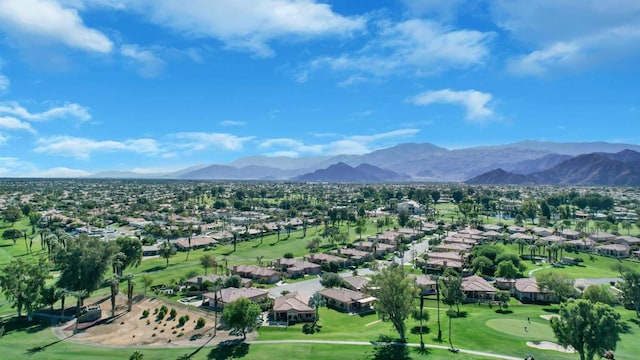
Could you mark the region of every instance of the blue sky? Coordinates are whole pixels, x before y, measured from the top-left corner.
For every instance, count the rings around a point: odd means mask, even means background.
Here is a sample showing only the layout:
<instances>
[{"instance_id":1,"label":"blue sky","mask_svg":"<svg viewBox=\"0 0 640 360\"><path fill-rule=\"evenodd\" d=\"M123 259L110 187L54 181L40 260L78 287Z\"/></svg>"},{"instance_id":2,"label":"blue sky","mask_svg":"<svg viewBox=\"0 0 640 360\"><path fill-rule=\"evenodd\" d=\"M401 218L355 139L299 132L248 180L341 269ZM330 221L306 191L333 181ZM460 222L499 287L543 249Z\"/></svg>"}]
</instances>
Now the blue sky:
<instances>
[{"instance_id":1,"label":"blue sky","mask_svg":"<svg viewBox=\"0 0 640 360\"><path fill-rule=\"evenodd\" d=\"M604 141L640 144L640 3L636 0L541 0L537 1L477 0L371 0L367 1L263 0L0 0L0 176L80 176L105 170L168 171L203 163L223 163L248 155L306 156L362 153L404 142L428 142L450 148L507 143L526 139L553 141Z\"/></svg>"}]
</instances>

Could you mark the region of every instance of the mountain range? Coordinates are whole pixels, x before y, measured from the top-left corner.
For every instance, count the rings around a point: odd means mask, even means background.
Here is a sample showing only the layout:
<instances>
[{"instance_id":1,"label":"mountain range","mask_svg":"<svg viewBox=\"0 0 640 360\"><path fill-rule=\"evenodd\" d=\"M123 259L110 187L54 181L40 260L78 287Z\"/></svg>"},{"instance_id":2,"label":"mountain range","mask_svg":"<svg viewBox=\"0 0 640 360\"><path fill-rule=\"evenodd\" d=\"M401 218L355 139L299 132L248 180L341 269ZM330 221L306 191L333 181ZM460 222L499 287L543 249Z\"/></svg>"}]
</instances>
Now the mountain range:
<instances>
[{"instance_id":1,"label":"mountain range","mask_svg":"<svg viewBox=\"0 0 640 360\"><path fill-rule=\"evenodd\" d=\"M640 185L640 153L629 149L616 153L594 153L575 156L547 169L527 174L520 174L509 172L499 168L480 175L466 181L469 184L490 184L494 185L515 184L574 185L629 186L635 186Z\"/></svg>"},{"instance_id":2,"label":"mountain range","mask_svg":"<svg viewBox=\"0 0 640 360\"><path fill-rule=\"evenodd\" d=\"M536 174L547 171L581 155L596 154L607 159L629 164L640 151L640 145L599 142L569 143L524 141L502 145L449 149L429 143L405 143L359 155L341 155L292 158L288 157L253 156L241 158L226 164L202 164L171 173L102 172L90 176L96 178L147 178L203 180L275 180L353 182L391 182L412 181L435 182L490 181L476 178L492 171L495 183L504 183L503 176L494 172L498 169L512 177L512 183L535 183L544 182L545 176ZM619 166L592 178L597 184L596 178L610 176L617 170L623 171L623 167ZM549 181L577 181L581 179L559 179L548 176ZM521 180L513 174L527 176L526 180ZM615 179L616 184L628 182L622 179ZM581 160L583 165L590 160Z\"/></svg>"}]
</instances>

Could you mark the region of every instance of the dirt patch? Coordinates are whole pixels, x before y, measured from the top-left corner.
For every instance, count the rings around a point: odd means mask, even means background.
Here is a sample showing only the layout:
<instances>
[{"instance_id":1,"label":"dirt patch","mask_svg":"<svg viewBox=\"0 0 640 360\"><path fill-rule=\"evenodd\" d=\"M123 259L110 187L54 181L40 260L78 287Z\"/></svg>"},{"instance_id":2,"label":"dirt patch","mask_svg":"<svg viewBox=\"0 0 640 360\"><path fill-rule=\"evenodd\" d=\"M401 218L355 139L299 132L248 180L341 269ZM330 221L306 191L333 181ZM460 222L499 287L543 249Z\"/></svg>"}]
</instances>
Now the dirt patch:
<instances>
[{"instance_id":1,"label":"dirt patch","mask_svg":"<svg viewBox=\"0 0 640 360\"><path fill-rule=\"evenodd\" d=\"M526 342L527 346L539 349L546 350L551 350L566 353L575 353L576 351L570 346L566 348L558 344L552 342L546 341L542 341L538 342Z\"/></svg>"},{"instance_id":2,"label":"dirt patch","mask_svg":"<svg viewBox=\"0 0 640 360\"><path fill-rule=\"evenodd\" d=\"M93 303L87 300L86 304L100 304L102 311L102 318L73 336L70 341L120 347L131 347L144 345L153 347L168 346L174 347L182 346L187 347L200 346L204 344L215 344L225 341L241 339L243 337L230 335L228 331L218 330L213 338L215 318L214 312L200 311L162 300L154 299L143 299L133 304L131 312L126 312L126 297L118 296L116 303L115 317L111 318L111 305L109 300ZM74 326L67 325L54 330L58 336L65 338L73 334ZM170 311L173 307L177 312L176 318L171 318L169 312L161 319L157 315L163 305ZM202 317L205 321L205 326L197 329L197 320ZM190 317L182 327L179 323L179 319L184 316ZM255 332L246 335L249 341L257 336ZM145 310L149 310L149 316L142 316Z\"/></svg>"}]
</instances>

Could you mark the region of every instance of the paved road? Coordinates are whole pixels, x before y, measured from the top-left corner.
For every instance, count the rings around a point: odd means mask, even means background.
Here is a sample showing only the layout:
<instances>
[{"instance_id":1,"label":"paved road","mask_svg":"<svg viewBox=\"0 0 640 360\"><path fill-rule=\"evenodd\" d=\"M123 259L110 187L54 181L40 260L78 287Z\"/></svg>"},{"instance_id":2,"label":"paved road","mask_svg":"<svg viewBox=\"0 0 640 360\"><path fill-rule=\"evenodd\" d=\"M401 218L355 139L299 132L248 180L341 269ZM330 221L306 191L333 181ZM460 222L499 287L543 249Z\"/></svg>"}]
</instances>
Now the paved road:
<instances>
[{"instance_id":1,"label":"paved road","mask_svg":"<svg viewBox=\"0 0 640 360\"><path fill-rule=\"evenodd\" d=\"M425 237L425 239L418 243L414 243L409 246L409 250L405 251L404 256L401 258L397 256L393 257L393 261L399 264L410 265L414 265L412 264L414 254L415 252L415 256L419 256L427 252L429 248L429 239Z\"/></svg>"},{"instance_id":2,"label":"paved road","mask_svg":"<svg viewBox=\"0 0 640 360\"><path fill-rule=\"evenodd\" d=\"M320 276L315 276L310 279L292 283L286 283L269 289L270 296L275 297L280 297L283 290L284 291L293 292L298 291L310 294L313 294L319 291L323 288L320 282ZM370 275L375 274L375 272L367 268L358 268L357 271L358 275ZM338 274L343 277L352 275L352 271L346 271Z\"/></svg>"}]
</instances>

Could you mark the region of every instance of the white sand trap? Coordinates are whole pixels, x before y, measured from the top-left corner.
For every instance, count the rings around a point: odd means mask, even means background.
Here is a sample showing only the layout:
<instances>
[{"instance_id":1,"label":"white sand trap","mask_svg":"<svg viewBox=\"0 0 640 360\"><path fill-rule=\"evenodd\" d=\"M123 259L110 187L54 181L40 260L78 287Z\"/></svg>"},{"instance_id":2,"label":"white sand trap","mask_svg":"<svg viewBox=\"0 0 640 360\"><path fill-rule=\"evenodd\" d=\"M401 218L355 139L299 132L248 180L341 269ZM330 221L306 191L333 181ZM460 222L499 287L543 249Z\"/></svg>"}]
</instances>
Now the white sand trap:
<instances>
[{"instance_id":1,"label":"white sand trap","mask_svg":"<svg viewBox=\"0 0 640 360\"><path fill-rule=\"evenodd\" d=\"M550 314L546 314L544 315L540 315L540 317L546 320L550 320L555 317L556 318L560 316L558 315Z\"/></svg>"},{"instance_id":2,"label":"white sand trap","mask_svg":"<svg viewBox=\"0 0 640 360\"><path fill-rule=\"evenodd\" d=\"M575 353L576 351L570 346L566 348L558 344L552 342L546 341L543 341L539 342L526 342L527 346L539 349L546 350L552 350L565 353Z\"/></svg>"}]
</instances>

